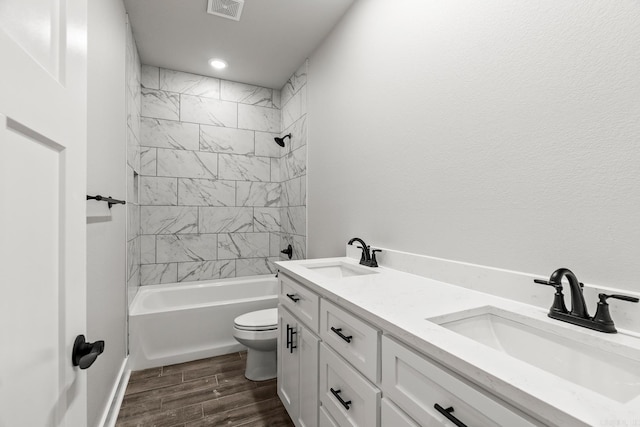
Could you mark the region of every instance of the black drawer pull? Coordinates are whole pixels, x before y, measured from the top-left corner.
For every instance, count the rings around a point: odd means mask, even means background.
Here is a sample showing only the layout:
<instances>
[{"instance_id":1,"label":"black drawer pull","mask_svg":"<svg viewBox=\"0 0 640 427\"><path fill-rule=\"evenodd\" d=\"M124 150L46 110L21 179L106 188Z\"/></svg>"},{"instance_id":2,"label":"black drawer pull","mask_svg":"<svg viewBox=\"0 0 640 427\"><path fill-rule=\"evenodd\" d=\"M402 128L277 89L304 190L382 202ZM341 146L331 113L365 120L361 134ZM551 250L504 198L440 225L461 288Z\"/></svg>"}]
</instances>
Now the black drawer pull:
<instances>
[{"instance_id":1,"label":"black drawer pull","mask_svg":"<svg viewBox=\"0 0 640 427\"><path fill-rule=\"evenodd\" d=\"M347 342L348 343L350 343L353 337L354 336L346 336L341 332L342 330L342 328L337 328L331 327L331 330L341 338Z\"/></svg>"},{"instance_id":2,"label":"black drawer pull","mask_svg":"<svg viewBox=\"0 0 640 427\"><path fill-rule=\"evenodd\" d=\"M286 294L287 297L291 299L295 304L297 302L301 299L295 296L297 295L293 294Z\"/></svg>"},{"instance_id":3,"label":"black drawer pull","mask_svg":"<svg viewBox=\"0 0 640 427\"><path fill-rule=\"evenodd\" d=\"M468 427L464 423L460 421L454 416L451 414L455 411L453 407L446 408L446 409L436 403L433 407L450 421L459 427Z\"/></svg>"},{"instance_id":4,"label":"black drawer pull","mask_svg":"<svg viewBox=\"0 0 640 427\"><path fill-rule=\"evenodd\" d=\"M352 403L349 399L349 401L344 401L339 394L341 393L341 390L335 390L332 388L330 388L331 393L333 394L335 398L339 401L346 410L349 410Z\"/></svg>"}]
</instances>

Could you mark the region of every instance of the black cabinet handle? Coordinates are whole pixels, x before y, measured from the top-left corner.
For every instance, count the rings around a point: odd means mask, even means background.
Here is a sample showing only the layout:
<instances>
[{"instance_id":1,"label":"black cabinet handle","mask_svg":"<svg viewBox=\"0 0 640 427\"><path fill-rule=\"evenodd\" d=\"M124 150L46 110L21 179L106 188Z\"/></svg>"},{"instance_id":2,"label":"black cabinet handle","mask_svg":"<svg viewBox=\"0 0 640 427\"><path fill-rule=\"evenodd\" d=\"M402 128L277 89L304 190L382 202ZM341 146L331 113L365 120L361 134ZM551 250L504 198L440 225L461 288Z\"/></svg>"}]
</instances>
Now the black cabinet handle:
<instances>
[{"instance_id":1,"label":"black cabinet handle","mask_svg":"<svg viewBox=\"0 0 640 427\"><path fill-rule=\"evenodd\" d=\"M341 338L348 343L350 343L353 337L354 336L346 336L341 332L343 328L339 328L331 327L331 330Z\"/></svg>"},{"instance_id":2,"label":"black cabinet handle","mask_svg":"<svg viewBox=\"0 0 640 427\"><path fill-rule=\"evenodd\" d=\"M296 332L293 327L290 327L287 323L287 343L286 348L290 349L290 353L293 353L293 350L298 347L293 344L293 336L297 334L297 330Z\"/></svg>"},{"instance_id":3,"label":"black cabinet handle","mask_svg":"<svg viewBox=\"0 0 640 427\"><path fill-rule=\"evenodd\" d=\"M293 294L286 294L287 297L291 299L295 304L297 302L301 299L295 296L297 295Z\"/></svg>"},{"instance_id":4,"label":"black cabinet handle","mask_svg":"<svg viewBox=\"0 0 640 427\"><path fill-rule=\"evenodd\" d=\"M85 342L85 335L78 335L75 340L72 352L72 362L73 366L79 366L80 369L87 369L93 364L99 355L103 353L105 344L104 341L96 341L93 343Z\"/></svg>"},{"instance_id":5,"label":"black cabinet handle","mask_svg":"<svg viewBox=\"0 0 640 427\"><path fill-rule=\"evenodd\" d=\"M335 398L339 401L346 410L349 410L352 403L349 399L349 401L345 401L340 397L341 390L335 390L332 388L330 388L331 393L333 394Z\"/></svg>"},{"instance_id":6,"label":"black cabinet handle","mask_svg":"<svg viewBox=\"0 0 640 427\"><path fill-rule=\"evenodd\" d=\"M287 325L286 346L287 350L291 344L290 334L291 330L291 329L288 323Z\"/></svg>"},{"instance_id":7,"label":"black cabinet handle","mask_svg":"<svg viewBox=\"0 0 640 427\"><path fill-rule=\"evenodd\" d=\"M455 411L453 407L444 408L438 404L436 403L433 407L450 421L459 427L468 427L464 423L460 421L454 416L451 414Z\"/></svg>"}]
</instances>

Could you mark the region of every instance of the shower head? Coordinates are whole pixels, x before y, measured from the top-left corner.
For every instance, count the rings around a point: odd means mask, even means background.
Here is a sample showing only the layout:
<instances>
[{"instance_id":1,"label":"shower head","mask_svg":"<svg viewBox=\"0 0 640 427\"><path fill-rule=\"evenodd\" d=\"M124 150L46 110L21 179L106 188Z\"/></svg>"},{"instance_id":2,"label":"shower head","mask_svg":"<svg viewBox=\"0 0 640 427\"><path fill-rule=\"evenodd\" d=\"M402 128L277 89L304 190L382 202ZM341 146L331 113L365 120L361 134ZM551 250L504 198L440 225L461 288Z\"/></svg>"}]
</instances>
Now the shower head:
<instances>
[{"instance_id":1,"label":"shower head","mask_svg":"<svg viewBox=\"0 0 640 427\"><path fill-rule=\"evenodd\" d=\"M282 147L286 146L284 141L287 137L290 138L291 138L291 133L279 138L280 137L275 137L274 139L277 144Z\"/></svg>"}]
</instances>

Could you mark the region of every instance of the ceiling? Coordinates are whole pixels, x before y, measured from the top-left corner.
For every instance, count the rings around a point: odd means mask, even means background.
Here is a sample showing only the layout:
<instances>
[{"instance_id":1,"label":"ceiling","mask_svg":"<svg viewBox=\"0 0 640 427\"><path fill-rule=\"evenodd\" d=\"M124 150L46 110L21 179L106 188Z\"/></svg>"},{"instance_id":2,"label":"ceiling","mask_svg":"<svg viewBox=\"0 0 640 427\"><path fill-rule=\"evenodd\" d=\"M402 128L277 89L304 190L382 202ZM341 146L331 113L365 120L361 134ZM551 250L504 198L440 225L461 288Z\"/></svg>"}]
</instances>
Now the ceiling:
<instances>
[{"instance_id":1,"label":"ceiling","mask_svg":"<svg viewBox=\"0 0 640 427\"><path fill-rule=\"evenodd\" d=\"M280 89L304 61L330 32L355 0L245 0L240 22L205 13L208 0L124 0L140 55L143 64L215 77L272 88ZM208 60L215 57L224 59L230 66L219 72L208 65Z\"/></svg>"}]
</instances>

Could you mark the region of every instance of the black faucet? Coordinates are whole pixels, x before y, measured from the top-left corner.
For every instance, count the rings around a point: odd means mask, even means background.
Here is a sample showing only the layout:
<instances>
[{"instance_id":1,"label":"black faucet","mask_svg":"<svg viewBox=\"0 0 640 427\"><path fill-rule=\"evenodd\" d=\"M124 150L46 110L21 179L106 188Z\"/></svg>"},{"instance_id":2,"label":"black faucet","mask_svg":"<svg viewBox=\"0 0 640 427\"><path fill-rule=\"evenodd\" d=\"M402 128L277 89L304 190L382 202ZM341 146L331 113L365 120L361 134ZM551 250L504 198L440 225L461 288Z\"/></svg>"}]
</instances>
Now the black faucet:
<instances>
[{"instance_id":1,"label":"black faucet","mask_svg":"<svg viewBox=\"0 0 640 427\"><path fill-rule=\"evenodd\" d=\"M362 249L362 252L359 264L370 267L378 267L378 266L375 254L377 252L381 252L381 250L377 249L373 251L373 256L370 252L370 246L366 245L366 243L361 239L356 237L349 240L348 244L352 246L355 241L361 244L358 248Z\"/></svg>"},{"instance_id":2,"label":"black faucet","mask_svg":"<svg viewBox=\"0 0 640 427\"><path fill-rule=\"evenodd\" d=\"M591 318L588 313L585 302L582 289L584 285L580 283L574 273L565 268L560 268L553 272L548 281L534 279L535 283L552 286L556 289L553 304L548 314L549 317L584 327L607 333L616 333L617 331L609 313L609 309L606 299L611 298L638 303L638 298L622 295L613 295L599 294L600 303L599 301L595 316ZM567 277L571 291L572 307L570 313L566 308L564 301L562 278Z\"/></svg>"}]
</instances>

